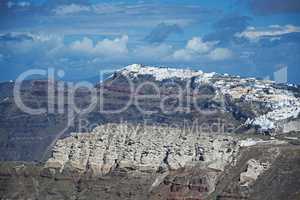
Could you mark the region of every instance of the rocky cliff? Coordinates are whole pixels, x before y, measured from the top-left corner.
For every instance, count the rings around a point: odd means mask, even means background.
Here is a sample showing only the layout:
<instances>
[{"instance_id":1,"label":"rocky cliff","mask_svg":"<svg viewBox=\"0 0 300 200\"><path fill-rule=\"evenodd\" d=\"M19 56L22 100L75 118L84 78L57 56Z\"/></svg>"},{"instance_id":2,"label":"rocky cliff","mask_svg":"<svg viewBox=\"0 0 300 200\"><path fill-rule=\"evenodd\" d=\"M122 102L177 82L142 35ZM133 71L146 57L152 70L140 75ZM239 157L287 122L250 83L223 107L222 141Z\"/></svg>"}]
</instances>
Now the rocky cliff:
<instances>
[{"instance_id":1,"label":"rocky cliff","mask_svg":"<svg viewBox=\"0 0 300 200\"><path fill-rule=\"evenodd\" d=\"M111 124L104 126L99 126L91 133L80 134L78 133L57 142L52 156L45 164L37 165L25 163L0 163L0 197L4 199L88 199L135 200L151 199L155 200L214 199L226 200L231 199L252 199L279 200L287 198L293 200L299 199L299 170L300 146L290 144L286 141L274 139L242 138L236 135L221 135L217 136L203 135L191 135L195 132L184 133L182 129L147 126L143 128L130 127L124 134L124 125ZM163 140L158 133L166 134Z\"/></svg>"},{"instance_id":2,"label":"rocky cliff","mask_svg":"<svg viewBox=\"0 0 300 200\"><path fill-rule=\"evenodd\" d=\"M57 141L55 147L54 145L52 158L47 161L46 166L51 167L58 168L62 171L67 166L83 172L90 171L97 175L104 175L117 168L130 169L134 169L142 171L162 171L175 170L186 167L200 165L222 172L227 165L234 164L236 155L240 146L236 138L228 135L208 135L195 132L189 130L174 128L168 128L157 126L135 126L128 124L108 124L97 127L90 133L72 133L72 136Z\"/></svg>"},{"instance_id":3,"label":"rocky cliff","mask_svg":"<svg viewBox=\"0 0 300 200\"><path fill-rule=\"evenodd\" d=\"M285 84L280 85L273 82L251 78L243 78L236 76L183 69L166 68L138 65L131 65L116 72L95 87L97 102L93 110L86 114L75 113L73 125L67 126L70 121L68 108L72 105L68 100L69 90L66 85L65 91L60 91L57 82L41 81L25 81L21 91L22 98L27 106L34 108L48 108L48 94L47 87L54 85L54 113L47 112L40 115L31 115L20 110L16 105L12 91L15 83L0 83L1 96L0 109L0 128L1 136L0 140L1 160L13 160L38 161L42 160L55 142L57 138L68 135L73 131L79 131L78 124L81 119L87 120L90 125L112 123L118 123L125 121L132 123L165 124L182 126L191 126L195 123L199 125L210 125L202 128L202 132L243 133L261 133L274 135L278 134L298 131L299 109L299 87ZM85 107L90 104L91 94L83 88L76 92L74 99L75 104ZM60 93L64 96L65 109L61 112L57 111L58 105L57 100ZM126 107L119 113L105 111L114 111ZM214 124L218 124L217 130L213 130Z\"/></svg>"}]
</instances>

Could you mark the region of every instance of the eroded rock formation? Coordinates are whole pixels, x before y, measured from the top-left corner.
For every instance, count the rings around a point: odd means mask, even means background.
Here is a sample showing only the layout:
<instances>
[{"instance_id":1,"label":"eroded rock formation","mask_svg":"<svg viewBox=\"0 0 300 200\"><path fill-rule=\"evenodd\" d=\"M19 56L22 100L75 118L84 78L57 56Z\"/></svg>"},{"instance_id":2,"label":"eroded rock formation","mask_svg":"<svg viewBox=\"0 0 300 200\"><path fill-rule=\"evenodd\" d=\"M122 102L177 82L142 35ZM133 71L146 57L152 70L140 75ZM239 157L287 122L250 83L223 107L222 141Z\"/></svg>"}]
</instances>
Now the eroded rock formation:
<instances>
[{"instance_id":1,"label":"eroded rock formation","mask_svg":"<svg viewBox=\"0 0 300 200\"><path fill-rule=\"evenodd\" d=\"M174 170L191 166L198 164L219 171L223 171L226 166L235 162L235 155L237 154L239 147L237 140L233 137L228 135L208 135L195 133L184 129L167 128L156 126L133 126L129 124L109 124L96 127L91 133L76 133L71 136L61 140L58 140L53 150L53 155L47 162L45 166L62 169L66 166L70 166L81 171L91 171L95 174L106 174L115 168L134 169L142 171L159 171Z\"/></svg>"}]
</instances>

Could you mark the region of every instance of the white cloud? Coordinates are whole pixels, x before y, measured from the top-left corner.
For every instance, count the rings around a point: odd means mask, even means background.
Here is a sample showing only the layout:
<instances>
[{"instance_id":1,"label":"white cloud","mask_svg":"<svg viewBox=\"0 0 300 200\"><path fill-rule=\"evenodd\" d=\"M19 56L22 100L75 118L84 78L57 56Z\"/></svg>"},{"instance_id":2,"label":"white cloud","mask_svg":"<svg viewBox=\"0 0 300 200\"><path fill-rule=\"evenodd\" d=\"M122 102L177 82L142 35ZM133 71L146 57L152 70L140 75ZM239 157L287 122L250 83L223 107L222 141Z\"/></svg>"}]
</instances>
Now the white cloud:
<instances>
[{"instance_id":1,"label":"white cloud","mask_svg":"<svg viewBox=\"0 0 300 200\"><path fill-rule=\"evenodd\" d=\"M13 41L13 42L0 41L0 54L2 54L6 51L11 52L15 56L22 56L30 58L35 55L41 56L38 59L50 59L64 57L70 57L74 58L83 59L98 57L104 58L108 60L122 57L128 55L128 36L126 35L112 39L105 39L95 42L91 39L86 37L81 40L77 40L68 45L64 41L64 36L58 35L52 35L40 33L36 34L23 32L21 33L11 33L10 35Z\"/></svg>"},{"instance_id":2,"label":"white cloud","mask_svg":"<svg viewBox=\"0 0 300 200\"><path fill-rule=\"evenodd\" d=\"M249 27L244 31L240 33L238 33L234 36L241 38L245 38L253 41L257 41L264 37L277 37L286 34L296 32L300 32L300 27L295 26L291 25L279 26L281 25L272 25L267 27L261 28Z\"/></svg>"},{"instance_id":3,"label":"white cloud","mask_svg":"<svg viewBox=\"0 0 300 200\"><path fill-rule=\"evenodd\" d=\"M60 15L65 15L77 13L83 12L87 12L91 10L90 6L81 5L75 4L72 4L68 5L62 5L58 7L53 10L55 14Z\"/></svg>"},{"instance_id":4,"label":"white cloud","mask_svg":"<svg viewBox=\"0 0 300 200\"><path fill-rule=\"evenodd\" d=\"M230 50L222 48L218 48L215 44L218 42L204 42L199 38L197 39L193 38L187 42L185 47L181 49L176 48L169 44L151 45L145 43L133 46L130 49L128 46L129 40L127 35L114 38L99 40L97 41L87 37L76 40L70 43L65 43L64 35L51 35L43 33L14 33L10 35L17 38L26 35L31 39L17 40L17 39L12 42L0 42L0 61L1 59L1 54L5 55L5 60L16 57L26 61L26 63L31 63L31 66L37 66L82 67L88 66L95 67L100 64L107 63L115 64L132 62L147 63L178 63L178 64L186 62L197 63L206 63L210 61L217 61L229 58L232 54ZM17 60L13 62L19 62Z\"/></svg>"},{"instance_id":5,"label":"white cloud","mask_svg":"<svg viewBox=\"0 0 300 200\"><path fill-rule=\"evenodd\" d=\"M123 7L119 5L119 6L111 4L104 3L100 3L98 4L92 5L91 8L95 13L100 14L110 14L124 11L124 8Z\"/></svg>"},{"instance_id":6,"label":"white cloud","mask_svg":"<svg viewBox=\"0 0 300 200\"><path fill-rule=\"evenodd\" d=\"M201 58L204 58L212 60L224 60L231 57L232 53L229 49L225 48L217 48L216 45L220 42L216 41L209 41L205 42L199 37L195 37L188 41L186 46L184 49L180 49L174 52L173 57L174 59L179 60L189 61Z\"/></svg>"},{"instance_id":7,"label":"white cloud","mask_svg":"<svg viewBox=\"0 0 300 200\"><path fill-rule=\"evenodd\" d=\"M202 55L206 54L213 49L218 42L219 41L211 41L205 42L199 37L193 37L192 39L188 41L186 47L183 49L178 50L174 52L173 57L178 60L183 60L187 61L191 60L200 55Z\"/></svg>"},{"instance_id":8,"label":"white cloud","mask_svg":"<svg viewBox=\"0 0 300 200\"><path fill-rule=\"evenodd\" d=\"M74 42L70 45L71 49L85 52L92 53L94 52L94 45L92 40L86 37L84 38L82 38L84 39L80 41L76 41Z\"/></svg>"},{"instance_id":9,"label":"white cloud","mask_svg":"<svg viewBox=\"0 0 300 200\"><path fill-rule=\"evenodd\" d=\"M193 57L193 52L191 52L187 49L181 49L176 51L175 51L173 55L174 59L179 60L190 61L194 56Z\"/></svg>"},{"instance_id":10,"label":"white cloud","mask_svg":"<svg viewBox=\"0 0 300 200\"><path fill-rule=\"evenodd\" d=\"M70 46L71 49L77 51L84 52L90 54L98 55L113 56L121 56L127 54L128 52L127 43L128 45L128 35L121 36L123 37L112 39L114 40L107 39L101 40L103 41L98 41L96 44L90 39L86 37L82 40L73 42Z\"/></svg>"},{"instance_id":11,"label":"white cloud","mask_svg":"<svg viewBox=\"0 0 300 200\"><path fill-rule=\"evenodd\" d=\"M53 49L57 49L64 45L63 42L63 38L60 36L56 35L52 35L40 33L18 32L11 32L11 33L0 35L0 37L6 36L6 38L0 42L0 49L8 51L11 54L15 56L16 55L23 56L33 54L31 55L45 54L49 55Z\"/></svg>"},{"instance_id":12,"label":"white cloud","mask_svg":"<svg viewBox=\"0 0 300 200\"><path fill-rule=\"evenodd\" d=\"M217 48L213 50L208 54L208 57L213 60L224 60L229 58L232 57L233 54L232 51L226 48Z\"/></svg>"},{"instance_id":13,"label":"white cloud","mask_svg":"<svg viewBox=\"0 0 300 200\"><path fill-rule=\"evenodd\" d=\"M17 7L28 7L32 4L29 2L25 1L17 2L9 1L7 2L7 6L8 8Z\"/></svg>"},{"instance_id":14,"label":"white cloud","mask_svg":"<svg viewBox=\"0 0 300 200\"><path fill-rule=\"evenodd\" d=\"M97 51L102 52L105 54L110 54L110 55L115 53L120 54L127 54L128 52L127 43L128 45L128 37L129 36L125 35L120 38L117 38L113 40L105 39L102 41L98 42L95 48Z\"/></svg>"},{"instance_id":15,"label":"white cloud","mask_svg":"<svg viewBox=\"0 0 300 200\"><path fill-rule=\"evenodd\" d=\"M194 51L201 54L204 53L206 53L210 51L218 42L218 41L207 42L203 42L202 40L203 39L199 37L195 37L188 41L188 42L186 46L186 49L188 49L192 51Z\"/></svg>"},{"instance_id":16,"label":"white cloud","mask_svg":"<svg viewBox=\"0 0 300 200\"><path fill-rule=\"evenodd\" d=\"M97 14L110 14L124 11L127 8L121 5L117 5L105 3L101 3L90 5L81 5L72 3L72 4L61 5L54 9L53 12L58 15L65 15L74 14L82 12L91 12Z\"/></svg>"}]
</instances>

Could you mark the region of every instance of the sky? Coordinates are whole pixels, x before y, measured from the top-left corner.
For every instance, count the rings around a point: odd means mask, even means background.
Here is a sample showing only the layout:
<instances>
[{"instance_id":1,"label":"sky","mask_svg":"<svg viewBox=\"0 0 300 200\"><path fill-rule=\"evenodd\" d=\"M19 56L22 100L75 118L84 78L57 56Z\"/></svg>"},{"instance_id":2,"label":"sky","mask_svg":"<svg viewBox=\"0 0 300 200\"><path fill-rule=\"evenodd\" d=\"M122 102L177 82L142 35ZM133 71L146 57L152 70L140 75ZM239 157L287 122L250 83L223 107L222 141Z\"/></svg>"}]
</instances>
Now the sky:
<instances>
[{"instance_id":1,"label":"sky","mask_svg":"<svg viewBox=\"0 0 300 200\"><path fill-rule=\"evenodd\" d=\"M194 0L155 0L141 1L131 0L125 1L93 0L0 0L0 81L15 79L23 72L30 69L43 69L52 68L65 71L65 79L87 79L97 75L102 70L117 70L129 64L138 63L149 65L166 66L178 68L189 68L210 72L227 73L237 75L272 79L277 71L286 67L288 71L288 82L300 84L300 0Z\"/></svg>"}]
</instances>

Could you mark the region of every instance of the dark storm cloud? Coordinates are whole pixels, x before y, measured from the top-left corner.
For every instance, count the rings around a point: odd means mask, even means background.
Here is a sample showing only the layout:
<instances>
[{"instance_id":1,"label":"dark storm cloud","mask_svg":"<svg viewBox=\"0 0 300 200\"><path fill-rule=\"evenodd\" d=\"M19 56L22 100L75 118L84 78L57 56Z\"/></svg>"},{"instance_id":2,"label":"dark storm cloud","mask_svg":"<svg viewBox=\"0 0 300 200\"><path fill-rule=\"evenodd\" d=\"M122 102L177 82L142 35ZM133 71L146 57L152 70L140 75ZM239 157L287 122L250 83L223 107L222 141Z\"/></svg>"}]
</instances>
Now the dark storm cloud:
<instances>
[{"instance_id":1,"label":"dark storm cloud","mask_svg":"<svg viewBox=\"0 0 300 200\"><path fill-rule=\"evenodd\" d=\"M300 1L298 0L249 0L249 3L250 7L255 14L264 15L278 14L287 13L299 13L300 11Z\"/></svg>"},{"instance_id":2,"label":"dark storm cloud","mask_svg":"<svg viewBox=\"0 0 300 200\"><path fill-rule=\"evenodd\" d=\"M213 41L220 41L221 44L225 44L231 41L233 40L231 39L236 39L234 35L235 35L235 33L241 32L248 26L251 19L250 17L237 15L229 15L224 17L215 23L213 27L214 27L215 31L209 34L204 37L204 40Z\"/></svg>"},{"instance_id":3,"label":"dark storm cloud","mask_svg":"<svg viewBox=\"0 0 300 200\"><path fill-rule=\"evenodd\" d=\"M7 6L8 0L2 0L4 1L0 1L0 8L8 7Z\"/></svg>"},{"instance_id":4,"label":"dark storm cloud","mask_svg":"<svg viewBox=\"0 0 300 200\"><path fill-rule=\"evenodd\" d=\"M27 34L21 34L15 35L11 33L7 33L7 34L0 35L0 42L18 42L27 41L25 40L33 41L34 38L31 36Z\"/></svg>"},{"instance_id":5,"label":"dark storm cloud","mask_svg":"<svg viewBox=\"0 0 300 200\"><path fill-rule=\"evenodd\" d=\"M174 34L178 34L183 33L183 30L176 24L172 24L160 23L152 30L150 34L145 37L145 41L149 42L150 43L160 43L165 41L170 35L174 33Z\"/></svg>"}]
</instances>

